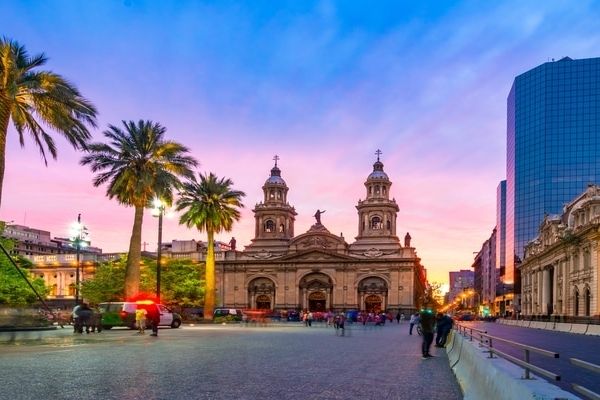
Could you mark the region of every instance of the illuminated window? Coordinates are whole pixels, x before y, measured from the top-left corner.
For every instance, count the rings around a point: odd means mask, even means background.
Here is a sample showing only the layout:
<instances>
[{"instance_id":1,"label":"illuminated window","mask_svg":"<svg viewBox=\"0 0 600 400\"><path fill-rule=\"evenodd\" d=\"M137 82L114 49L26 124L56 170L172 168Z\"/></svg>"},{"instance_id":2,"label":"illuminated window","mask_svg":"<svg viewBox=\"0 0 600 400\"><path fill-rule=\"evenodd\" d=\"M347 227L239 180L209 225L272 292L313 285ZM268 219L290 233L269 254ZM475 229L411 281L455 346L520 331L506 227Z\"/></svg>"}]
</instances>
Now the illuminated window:
<instances>
[{"instance_id":1,"label":"illuminated window","mask_svg":"<svg viewBox=\"0 0 600 400\"><path fill-rule=\"evenodd\" d=\"M282 233L286 230L285 229L284 224L280 224L279 227L279 232Z\"/></svg>"}]
</instances>

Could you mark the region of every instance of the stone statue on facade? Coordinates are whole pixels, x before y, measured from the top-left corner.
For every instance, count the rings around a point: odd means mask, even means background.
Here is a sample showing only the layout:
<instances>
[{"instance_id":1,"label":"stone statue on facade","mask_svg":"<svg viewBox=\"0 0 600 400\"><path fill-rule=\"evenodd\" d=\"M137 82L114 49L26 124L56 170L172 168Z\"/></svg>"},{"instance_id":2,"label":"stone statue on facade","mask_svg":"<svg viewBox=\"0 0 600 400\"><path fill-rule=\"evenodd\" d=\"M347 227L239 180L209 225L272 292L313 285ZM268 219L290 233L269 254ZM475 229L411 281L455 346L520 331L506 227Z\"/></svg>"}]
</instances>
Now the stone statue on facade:
<instances>
[{"instance_id":1,"label":"stone statue on facade","mask_svg":"<svg viewBox=\"0 0 600 400\"><path fill-rule=\"evenodd\" d=\"M318 225L321 225L321 214L325 212L327 210L320 211L322 210L317 209L316 214L315 212L314 216L316 220L316 224Z\"/></svg>"},{"instance_id":2,"label":"stone statue on facade","mask_svg":"<svg viewBox=\"0 0 600 400\"><path fill-rule=\"evenodd\" d=\"M235 251L236 249L236 241L235 237L232 237L229 243L229 244L231 251Z\"/></svg>"},{"instance_id":3,"label":"stone statue on facade","mask_svg":"<svg viewBox=\"0 0 600 400\"><path fill-rule=\"evenodd\" d=\"M409 233L407 231L407 233L404 238L404 247L410 247L410 245L411 237Z\"/></svg>"}]
</instances>

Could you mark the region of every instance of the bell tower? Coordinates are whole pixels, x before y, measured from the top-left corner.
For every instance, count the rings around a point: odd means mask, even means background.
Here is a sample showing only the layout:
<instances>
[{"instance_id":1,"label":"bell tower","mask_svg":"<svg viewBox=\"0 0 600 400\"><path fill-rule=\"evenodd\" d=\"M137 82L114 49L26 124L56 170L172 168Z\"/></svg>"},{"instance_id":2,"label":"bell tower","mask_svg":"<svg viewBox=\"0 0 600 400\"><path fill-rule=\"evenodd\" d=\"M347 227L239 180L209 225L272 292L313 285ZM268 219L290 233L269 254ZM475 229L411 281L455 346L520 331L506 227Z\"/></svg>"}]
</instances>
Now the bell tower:
<instances>
[{"instance_id":1,"label":"bell tower","mask_svg":"<svg viewBox=\"0 0 600 400\"><path fill-rule=\"evenodd\" d=\"M287 245L290 239L294 237L294 221L297 214L293 206L288 203L287 196L289 188L281 176L281 171L278 165L279 156L275 155L273 159L275 163L270 175L263 185L263 201L257 203L253 210L255 217L255 236L248 250L252 250L259 247L263 250L277 250L273 247Z\"/></svg>"},{"instance_id":2,"label":"bell tower","mask_svg":"<svg viewBox=\"0 0 600 400\"><path fill-rule=\"evenodd\" d=\"M400 242L396 234L397 222L397 215L399 208L394 198L390 199L390 190L392 183L389 179L388 175L384 172L384 166L380 159L382 152L378 149L376 152L377 160L373 165L373 170L368 176L365 182L366 196L364 200L359 200L356 207L358 211L358 235L355 242L350 246L357 250L364 248L365 250L374 248L379 249L384 248L397 248L401 247Z\"/></svg>"}]
</instances>

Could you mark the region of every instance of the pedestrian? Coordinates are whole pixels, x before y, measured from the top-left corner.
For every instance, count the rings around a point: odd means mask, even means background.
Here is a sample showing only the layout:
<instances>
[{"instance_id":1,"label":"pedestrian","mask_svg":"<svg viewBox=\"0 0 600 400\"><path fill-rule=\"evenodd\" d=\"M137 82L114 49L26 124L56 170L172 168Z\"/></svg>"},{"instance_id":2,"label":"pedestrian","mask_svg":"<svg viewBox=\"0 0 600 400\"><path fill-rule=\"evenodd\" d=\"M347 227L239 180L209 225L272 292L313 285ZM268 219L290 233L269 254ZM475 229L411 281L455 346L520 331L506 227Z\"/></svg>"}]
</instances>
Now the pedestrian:
<instances>
[{"instance_id":1,"label":"pedestrian","mask_svg":"<svg viewBox=\"0 0 600 400\"><path fill-rule=\"evenodd\" d=\"M336 335L341 329L341 336L345 336L345 322L346 318L343 312L340 312L335 318L334 325L335 323Z\"/></svg>"},{"instance_id":2,"label":"pedestrian","mask_svg":"<svg viewBox=\"0 0 600 400\"><path fill-rule=\"evenodd\" d=\"M419 314L418 312L416 313L411 315L409 322L409 335L412 335L412 333L414 325L419 323Z\"/></svg>"},{"instance_id":3,"label":"pedestrian","mask_svg":"<svg viewBox=\"0 0 600 400\"><path fill-rule=\"evenodd\" d=\"M149 336L158 336L158 328L160 321L160 314L159 309L157 304L153 303L146 307L147 312L146 317L149 322L151 326L152 332Z\"/></svg>"},{"instance_id":4,"label":"pedestrian","mask_svg":"<svg viewBox=\"0 0 600 400\"><path fill-rule=\"evenodd\" d=\"M399 324L400 323L401 315L400 311L398 311L396 315L397 324Z\"/></svg>"},{"instance_id":5,"label":"pedestrian","mask_svg":"<svg viewBox=\"0 0 600 400\"><path fill-rule=\"evenodd\" d=\"M314 317L312 312L310 310L307 315L307 322L309 327L313 326L312 325L312 322Z\"/></svg>"},{"instance_id":6,"label":"pedestrian","mask_svg":"<svg viewBox=\"0 0 600 400\"><path fill-rule=\"evenodd\" d=\"M76 312L77 316L77 332L82 334L84 327L87 334L91 333L90 332L90 321L93 315L93 312L87 303L82 303Z\"/></svg>"},{"instance_id":7,"label":"pedestrian","mask_svg":"<svg viewBox=\"0 0 600 400\"><path fill-rule=\"evenodd\" d=\"M74 333L78 333L79 331L79 321L77 313L78 311L81 307L81 305L75 305L72 311L71 315L71 319L73 323L74 331Z\"/></svg>"},{"instance_id":8,"label":"pedestrian","mask_svg":"<svg viewBox=\"0 0 600 400\"><path fill-rule=\"evenodd\" d=\"M435 347L444 347L446 343L447 338L451 330L453 325L453 321L451 317L445 314L439 313L436 323L436 342Z\"/></svg>"},{"instance_id":9,"label":"pedestrian","mask_svg":"<svg viewBox=\"0 0 600 400\"><path fill-rule=\"evenodd\" d=\"M422 352L422 358L427 359L433 357L430 353L430 347L433 340L434 335L435 319L435 315L431 309L423 309L419 316L420 320L419 321L421 328L423 339L421 348Z\"/></svg>"},{"instance_id":10,"label":"pedestrian","mask_svg":"<svg viewBox=\"0 0 600 400\"><path fill-rule=\"evenodd\" d=\"M90 330L92 333L96 332L100 333L102 330L102 314L98 308L99 307L93 306L89 308L92 310L92 314L89 323Z\"/></svg>"},{"instance_id":11,"label":"pedestrian","mask_svg":"<svg viewBox=\"0 0 600 400\"><path fill-rule=\"evenodd\" d=\"M147 310L141 307L138 307L135 312L136 327L138 328L138 333L143 334L145 333L146 323L146 317L148 313Z\"/></svg>"}]
</instances>

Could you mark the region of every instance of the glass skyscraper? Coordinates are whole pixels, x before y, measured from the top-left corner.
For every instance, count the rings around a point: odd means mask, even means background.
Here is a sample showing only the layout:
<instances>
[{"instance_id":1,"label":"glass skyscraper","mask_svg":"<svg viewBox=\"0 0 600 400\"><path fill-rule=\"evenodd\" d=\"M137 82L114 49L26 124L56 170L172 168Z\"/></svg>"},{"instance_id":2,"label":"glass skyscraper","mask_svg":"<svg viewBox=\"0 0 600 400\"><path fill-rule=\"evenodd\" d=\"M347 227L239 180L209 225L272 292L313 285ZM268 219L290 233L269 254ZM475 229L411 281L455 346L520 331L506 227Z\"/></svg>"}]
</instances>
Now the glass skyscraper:
<instances>
[{"instance_id":1,"label":"glass skyscraper","mask_svg":"<svg viewBox=\"0 0 600 400\"><path fill-rule=\"evenodd\" d=\"M508 96L507 123L506 269L504 281L509 284L515 282L515 266L522 257L524 246L537 236L539 227L545 214L560 214L564 204L585 190L589 183L600 183L600 58L574 60L567 57L560 60L545 63L516 77Z\"/></svg>"}]
</instances>

